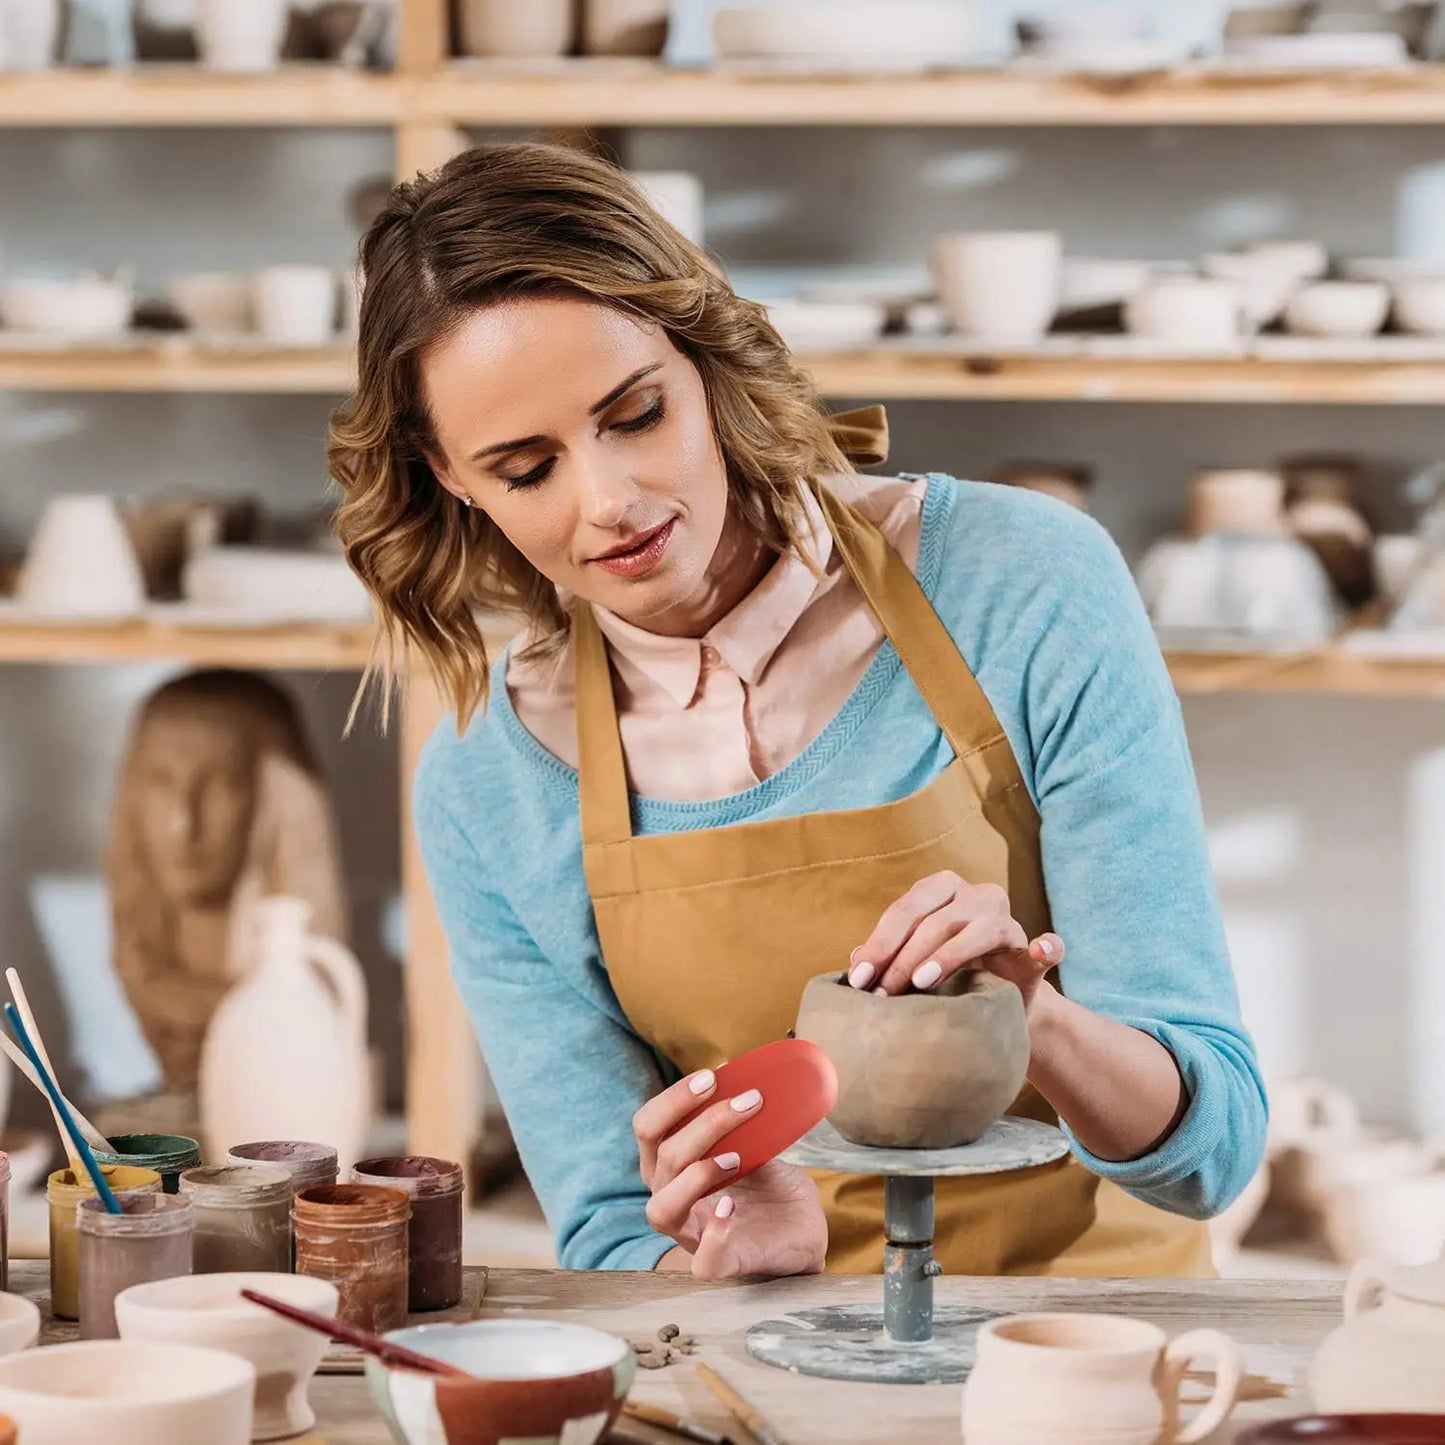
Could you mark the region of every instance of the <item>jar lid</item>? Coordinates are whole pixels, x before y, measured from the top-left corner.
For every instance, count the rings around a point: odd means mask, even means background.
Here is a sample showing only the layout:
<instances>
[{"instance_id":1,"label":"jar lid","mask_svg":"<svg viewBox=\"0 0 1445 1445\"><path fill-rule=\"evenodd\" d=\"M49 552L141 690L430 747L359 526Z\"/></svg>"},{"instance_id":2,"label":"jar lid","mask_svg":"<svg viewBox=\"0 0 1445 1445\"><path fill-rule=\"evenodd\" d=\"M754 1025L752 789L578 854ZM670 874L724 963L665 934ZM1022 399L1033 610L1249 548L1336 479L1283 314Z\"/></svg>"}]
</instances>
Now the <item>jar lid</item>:
<instances>
[{"instance_id":1,"label":"jar lid","mask_svg":"<svg viewBox=\"0 0 1445 1445\"><path fill-rule=\"evenodd\" d=\"M379 1157L358 1161L352 1168L352 1182L400 1189L413 1197L447 1195L461 1191L464 1185L463 1171L460 1164L434 1156L408 1155Z\"/></svg>"},{"instance_id":2,"label":"jar lid","mask_svg":"<svg viewBox=\"0 0 1445 1445\"><path fill-rule=\"evenodd\" d=\"M100 1165L101 1173L116 1194L160 1192L163 1182L160 1174L156 1170L125 1165ZM75 1200L95 1194L95 1189L88 1176L82 1171L78 1173L69 1167L52 1172L47 1178L47 1197L51 1199Z\"/></svg>"},{"instance_id":3,"label":"jar lid","mask_svg":"<svg viewBox=\"0 0 1445 1445\"><path fill-rule=\"evenodd\" d=\"M157 1193L118 1196L122 1213L110 1214L101 1198L93 1195L80 1201L77 1207L77 1228L81 1233L132 1236L164 1235L193 1229L193 1211L191 1201L181 1196Z\"/></svg>"},{"instance_id":4,"label":"jar lid","mask_svg":"<svg viewBox=\"0 0 1445 1445\"><path fill-rule=\"evenodd\" d=\"M176 1172L199 1165L201 1157L200 1145L195 1139L177 1134L151 1134L111 1135L112 1151L95 1151L98 1162L112 1164L128 1164L157 1169L163 1173Z\"/></svg>"},{"instance_id":5,"label":"jar lid","mask_svg":"<svg viewBox=\"0 0 1445 1445\"><path fill-rule=\"evenodd\" d=\"M400 1189L367 1184L337 1184L316 1186L297 1192L293 1208L293 1216L298 1225L305 1223L322 1224L332 1228L356 1227L404 1222L410 1218L411 1208L409 1196Z\"/></svg>"},{"instance_id":6,"label":"jar lid","mask_svg":"<svg viewBox=\"0 0 1445 1445\"><path fill-rule=\"evenodd\" d=\"M207 1207L244 1207L289 1200L293 1192L293 1177L285 1168L275 1165L252 1164L240 1165L205 1166L183 1171L179 1180L180 1193Z\"/></svg>"}]
</instances>

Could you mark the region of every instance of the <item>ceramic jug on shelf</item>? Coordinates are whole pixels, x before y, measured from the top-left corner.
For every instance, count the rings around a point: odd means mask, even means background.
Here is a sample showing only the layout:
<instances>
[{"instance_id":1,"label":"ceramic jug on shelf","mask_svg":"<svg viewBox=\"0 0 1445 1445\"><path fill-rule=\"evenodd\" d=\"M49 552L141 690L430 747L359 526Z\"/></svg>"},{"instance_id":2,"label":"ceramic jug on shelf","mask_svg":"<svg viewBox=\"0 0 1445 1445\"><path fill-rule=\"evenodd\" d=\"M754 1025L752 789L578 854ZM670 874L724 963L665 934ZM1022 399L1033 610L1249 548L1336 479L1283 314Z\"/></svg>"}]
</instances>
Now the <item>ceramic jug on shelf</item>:
<instances>
[{"instance_id":1,"label":"ceramic jug on shelf","mask_svg":"<svg viewBox=\"0 0 1445 1445\"><path fill-rule=\"evenodd\" d=\"M295 897L273 896L249 904L244 948L238 951L252 962L242 981L223 998L209 1022L201 1058L199 1103L207 1158L221 1159L235 1143L263 1139L308 1139L335 1146L343 1170L361 1156L371 1115L371 1089L364 975L355 957L339 943L311 932L311 905Z\"/></svg>"},{"instance_id":2,"label":"ceramic jug on shelf","mask_svg":"<svg viewBox=\"0 0 1445 1445\"><path fill-rule=\"evenodd\" d=\"M1445 1257L1428 1264L1395 1268L1373 1260L1361 1260L1349 1276L1344 1295L1344 1322L1325 1339L1308 1370L1308 1385L1315 1408L1324 1413L1383 1412L1445 1413L1445 1261Z\"/></svg>"}]
</instances>

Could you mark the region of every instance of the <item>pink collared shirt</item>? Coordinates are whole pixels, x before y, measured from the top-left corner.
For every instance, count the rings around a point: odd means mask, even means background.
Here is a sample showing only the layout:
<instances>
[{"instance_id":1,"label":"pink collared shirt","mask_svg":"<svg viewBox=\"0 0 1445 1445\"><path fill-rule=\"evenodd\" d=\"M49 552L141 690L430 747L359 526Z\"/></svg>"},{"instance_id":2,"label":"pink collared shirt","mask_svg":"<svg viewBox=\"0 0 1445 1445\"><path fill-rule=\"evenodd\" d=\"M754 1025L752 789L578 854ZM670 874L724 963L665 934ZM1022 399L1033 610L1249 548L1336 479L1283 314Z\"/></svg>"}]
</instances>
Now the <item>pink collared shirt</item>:
<instances>
[{"instance_id":1,"label":"pink collared shirt","mask_svg":"<svg viewBox=\"0 0 1445 1445\"><path fill-rule=\"evenodd\" d=\"M749 595L699 639L652 634L599 607L596 614L613 663L621 738L632 791L654 799L682 802L709 801L751 788L796 758L830 722L865 673L885 635L836 550L817 501L808 495L805 545L822 575L817 578L797 556L782 556ZM570 644L559 657L535 663L510 658L505 682L513 708L523 725L551 754L576 767L574 660ZM846 475L829 479L828 486L874 521L911 569L917 565L924 481Z\"/></svg>"}]
</instances>

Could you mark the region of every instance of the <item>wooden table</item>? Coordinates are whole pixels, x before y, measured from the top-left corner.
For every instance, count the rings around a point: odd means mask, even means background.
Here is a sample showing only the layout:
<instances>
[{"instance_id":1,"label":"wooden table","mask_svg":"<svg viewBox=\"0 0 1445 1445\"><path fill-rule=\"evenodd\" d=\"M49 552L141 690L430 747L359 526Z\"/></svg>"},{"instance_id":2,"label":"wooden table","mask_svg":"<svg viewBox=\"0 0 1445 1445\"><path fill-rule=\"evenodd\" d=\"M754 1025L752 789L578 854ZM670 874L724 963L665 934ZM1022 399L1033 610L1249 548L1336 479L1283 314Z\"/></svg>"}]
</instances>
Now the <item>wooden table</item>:
<instances>
[{"instance_id":1,"label":"wooden table","mask_svg":"<svg viewBox=\"0 0 1445 1445\"><path fill-rule=\"evenodd\" d=\"M754 1363L742 1343L748 1325L794 1310L829 1304L876 1304L881 1298L880 1279L832 1276L749 1284L703 1286L677 1274L493 1270L477 1317L536 1316L584 1323L629 1339L645 1339L670 1322L695 1337L703 1357L767 1417L787 1445L960 1445L960 1386L850 1385L798 1376ZM1172 1336L1197 1327L1222 1328L1239 1342L1249 1374L1235 1427L1309 1410L1299 1383L1314 1350L1340 1317L1340 1285L1326 1281L1217 1281L988 1279L944 1277L937 1281L938 1305L967 1305L1006 1312L1061 1309L1126 1313L1154 1321ZM310 1394L318 1416L318 1430L297 1445L388 1445L390 1438L358 1375L323 1375L314 1380ZM732 1425L683 1359L659 1370L640 1370L632 1398L670 1408L724 1432ZM48 1269L44 1263L14 1262L10 1285L48 1310ZM74 1337L74 1325L46 1323L42 1343ZM629 1423L629 1439L664 1441L666 1437Z\"/></svg>"}]
</instances>

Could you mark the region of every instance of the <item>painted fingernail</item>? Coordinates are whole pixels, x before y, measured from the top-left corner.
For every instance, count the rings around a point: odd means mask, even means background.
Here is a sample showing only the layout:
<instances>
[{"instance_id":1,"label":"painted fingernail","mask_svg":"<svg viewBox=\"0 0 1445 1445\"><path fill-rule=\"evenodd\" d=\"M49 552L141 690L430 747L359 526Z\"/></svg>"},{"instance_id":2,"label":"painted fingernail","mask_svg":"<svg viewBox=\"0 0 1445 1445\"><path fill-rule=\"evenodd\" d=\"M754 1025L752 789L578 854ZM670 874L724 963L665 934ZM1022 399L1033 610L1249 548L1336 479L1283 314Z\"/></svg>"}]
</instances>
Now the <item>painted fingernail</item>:
<instances>
[{"instance_id":1,"label":"painted fingernail","mask_svg":"<svg viewBox=\"0 0 1445 1445\"><path fill-rule=\"evenodd\" d=\"M715 1156L715 1162L724 1172L732 1172L740 1167L740 1155L736 1152L729 1152Z\"/></svg>"},{"instance_id":2,"label":"painted fingernail","mask_svg":"<svg viewBox=\"0 0 1445 1445\"><path fill-rule=\"evenodd\" d=\"M875 966L867 962L860 962L854 967L849 975L849 984L856 989L865 989L872 981L876 974Z\"/></svg>"},{"instance_id":3,"label":"painted fingernail","mask_svg":"<svg viewBox=\"0 0 1445 1445\"><path fill-rule=\"evenodd\" d=\"M879 986L872 990L873 994L887 996L887 990L886 986L880 984Z\"/></svg>"},{"instance_id":4,"label":"painted fingernail","mask_svg":"<svg viewBox=\"0 0 1445 1445\"><path fill-rule=\"evenodd\" d=\"M942 977L943 971L942 966L936 960L932 960L919 967L912 976L912 983L916 988L925 989L932 987Z\"/></svg>"},{"instance_id":5,"label":"painted fingernail","mask_svg":"<svg viewBox=\"0 0 1445 1445\"><path fill-rule=\"evenodd\" d=\"M721 1219L728 1219L733 1215L735 1208L734 1200L729 1196L724 1195L719 1201L716 1207L716 1216Z\"/></svg>"},{"instance_id":6,"label":"painted fingernail","mask_svg":"<svg viewBox=\"0 0 1445 1445\"><path fill-rule=\"evenodd\" d=\"M1040 952L1047 958L1053 958L1055 951L1053 943L1048 939L1039 939L1039 946Z\"/></svg>"},{"instance_id":7,"label":"painted fingernail","mask_svg":"<svg viewBox=\"0 0 1445 1445\"><path fill-rule=\"evenodd\" d=\"M691 1077L688 1081L688 1089L695 1095L701 1095L707 1093L714 1087L716 1081L714 1072L710 1070L704 1070Z\"/></svg>"},{"instance_id":8,"label":"painted fingernail","mask_svg":"<svg viewBox=\"0 0 1445 1445\"><path fill-rule=\"evenodd\" d=\"M732 1110L739 1112L747 1112L761 1103L762 1097L758 1089L751 1089L737 1096L730 1101Z\"/></svg>"}]
</instances>

